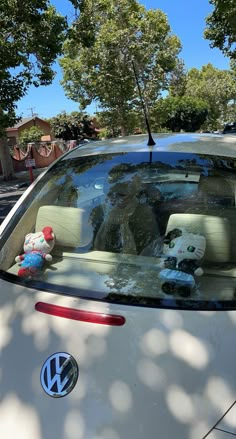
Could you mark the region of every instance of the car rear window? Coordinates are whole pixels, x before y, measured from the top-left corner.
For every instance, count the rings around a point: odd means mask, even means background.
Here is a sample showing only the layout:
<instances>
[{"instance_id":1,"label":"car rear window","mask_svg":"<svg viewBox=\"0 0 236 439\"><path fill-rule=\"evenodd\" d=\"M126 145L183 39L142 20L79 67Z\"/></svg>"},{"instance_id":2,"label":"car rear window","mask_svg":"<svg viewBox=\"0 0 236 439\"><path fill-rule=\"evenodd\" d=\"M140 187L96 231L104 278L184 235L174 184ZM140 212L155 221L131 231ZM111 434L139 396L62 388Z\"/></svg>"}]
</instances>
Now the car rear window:
<instances>
[{"instance_id":1,"label":"car rear window","mask_svg":"<svg viewBox=\"0 0 236 439\"><path fill-rule=\"evenodd\" d=\"M1 238L0 266L2 278L31 287L81 297L126 305L196 309L234 309L236 305L236 229L235 190L236 186L235 159L188 153L138 152L125 152L68 158L59 161L42 177L21 204L7 225ZM51 261L43 255L43 263L32 271L24 247L25 236L30 233L39 233L45 228L51 228L55 235L55 244L50 251ZM21 268L27 269L22 276Z\"/></svg>"}]
</instances>

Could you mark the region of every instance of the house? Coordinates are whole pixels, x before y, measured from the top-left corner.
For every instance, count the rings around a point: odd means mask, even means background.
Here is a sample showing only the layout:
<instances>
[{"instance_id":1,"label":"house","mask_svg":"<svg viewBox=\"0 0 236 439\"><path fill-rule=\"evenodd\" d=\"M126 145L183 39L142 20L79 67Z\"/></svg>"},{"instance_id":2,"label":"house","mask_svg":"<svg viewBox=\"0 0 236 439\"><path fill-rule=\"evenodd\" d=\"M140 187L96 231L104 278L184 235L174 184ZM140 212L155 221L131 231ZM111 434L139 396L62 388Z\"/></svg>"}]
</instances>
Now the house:
<instances>
[{"instance_id":1,"label":"house","mask_svg":"<svg viewBox=\"0 0 236 439\"><path fill-rule=\"evenodd\" d=\"M23 118L13 127L7 128L6 132L8 140L8 145L10 146L14 146L19 143L19 139L22 132L23 131L32 127L32 126L36 126L40 128L44 133L42 137L46 138L48 142L49 141L54 140L54 137L52 133L50 124L47 121L40 118L36 116L32 116L34 117ZM43 138L41 139L44 140Z\"/></svg>"}]
</instances>

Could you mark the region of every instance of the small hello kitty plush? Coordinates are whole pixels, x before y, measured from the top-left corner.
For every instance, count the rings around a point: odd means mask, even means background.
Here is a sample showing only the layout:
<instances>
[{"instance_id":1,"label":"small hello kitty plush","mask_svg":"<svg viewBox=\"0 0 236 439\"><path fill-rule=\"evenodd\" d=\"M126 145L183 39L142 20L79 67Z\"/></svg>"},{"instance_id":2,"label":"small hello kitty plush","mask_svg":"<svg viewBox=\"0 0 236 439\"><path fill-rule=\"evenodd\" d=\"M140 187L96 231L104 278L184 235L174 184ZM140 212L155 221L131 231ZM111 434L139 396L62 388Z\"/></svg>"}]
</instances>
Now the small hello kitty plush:
<instances>
[{"instance_id":1,"label":"small hello kitty plush","mask_svg":"<svg viewBox=\"0 0 236 439\"><path fill-rule=\"evenodd\" d=\"M31 233L27 234L25 238L24 247L24 253L16 257L15 261L20 263L20 268L18 272L18 276L23 277L30 277L38 275L43 266L44 260L51 261L53 257L48 253L53 249L55 242L55 236L51 227L45 226L41 232Z\"/></svg>"},{"instance_id":2,"label":"small hello kitty plush","mask_svg":"<svg viewBox=\"0 0 236 439\"><path fill-rule=\"evenodd\" d=\"M191 293L191 291L195 286L195 281L194 276L203 276L203 270L200 265L206 249L206 240L203 235L190 233L181 228L177 228L170 231L164 238L163 255L165 259L163 264L165 269L160 272L160 277L163 282L162 289L166 294L179 294L184 297L188 297Z\"/></svg>"}]
</instances>

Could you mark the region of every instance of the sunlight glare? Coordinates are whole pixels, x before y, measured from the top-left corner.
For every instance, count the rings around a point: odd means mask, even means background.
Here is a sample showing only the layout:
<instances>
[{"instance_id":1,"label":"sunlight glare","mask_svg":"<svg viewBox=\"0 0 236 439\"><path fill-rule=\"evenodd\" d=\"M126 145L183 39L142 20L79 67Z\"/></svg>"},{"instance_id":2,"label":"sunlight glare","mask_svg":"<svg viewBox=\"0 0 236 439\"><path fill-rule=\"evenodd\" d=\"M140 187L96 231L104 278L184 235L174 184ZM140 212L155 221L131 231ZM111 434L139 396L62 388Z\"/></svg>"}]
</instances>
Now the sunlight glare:
<instances>
[{"instance_id":1,"label":"sunlight glare","mask_svg":"<svg viewBox=\"0 0 236 439\"><path fill-rule=\"evenodd\" d=\"M209 354L207 348L204 344L200 339L195 337L188 332L181 330L175 330L170 336L170 346L172 351L175 356L181 359L187 363L192 367L196 369L202 369L206 367L209 361Z\"/></svg>"},{"instance_id":2,"label":"sunlight glare","mask_svg":"<svg viewBox=\"0 0 236 439\"><path fill-rule=\"evenodd\" d=\"M112 404L115 409L120 412L126 412L130 410L133 404L132 395L130 389L127 384L121 381L115 381L111 386L109 390L109 396Z\"/></svg>"},{"instance_id":3,"label":"sunlight glare","mask_svg":"<svg viewBox=\"0 0 236 439\"><path fill-rule=\"evenodd\" d=\"M228 311L227 313L231 321L235 326L236 324L236 312L234 311Z\"/></svg>"},{"instance_id":4,"label":"sunlight glare","mask_svg":"<svg viewBox=\"0 0 236 439\"><path fill-rule=\"evenodd\" d=\"M161 315L161 317L160 319L167 329L171 330L183 327L183 319L179 312L174 310L164 310Z\"/></svg>"},{"instance_id":5,"label":"sunlight glare","mask_svg":"<svg viewBox=\"0 0 236 439\"><path fill-rule=\"evenodd\" d=\"M47 323L48 318L46 315L38 313L39 314L35 314L35 311L30 314L22 317L22 332L27 335L31 335L34 336L34 340L36 347L39 351L43 351L44 350L48 347L49 343L49 330L48 321Z\"/></svg>"},{"instance_id":6,"label":"sunlight glare","mask_svg":"<svg viewBox=\"0 0 236 439\"><path fill-rule=\"evenodd\" d=\"M230 389L226 382L221 377L213 376L209 378L209 380L206 387L206 394L215 408L217 408L221 414L225 412L232 404L235 400L235 396L233 393L232 389Z\"/></svg>"},{"instance_id":7,"label":"sunlight glare","mask_svg":"<svg viewBox=\"0 0 236 439\"><path fill-rule=\"evenodd\" d=\"M85 428L84 421L79 411L78 410L74 410L67 414L64 427L65 437L68 439L83 439L85 436Z\"/></svg>"},{"instance_id":8,"label":"sunlight glare","mask_svg":"<svg viewBox=\"0 0 236 439\"><path fill-rule=\"evenodd\" d=\"M43 439L41 434L40 427L40 423L35 409L30 405L25 404L21 401L13 394L9 394L0 404L0 418L1 434L1 438L34 439Z\"/></svg>"},{"instance_id":9,"label":"sunlight glare","mask_svg":"<svg viewBox=\"0 0 236 439\"><path fill-rule=\"evenodd\" d=\"M139 362L137 366L137 373L141 381L142 382L151 389L154 390L159 390L164 388L167 383L165 374L163 370L159 367L152 361L145 359L144 359L140 361Z\"/></svg>"},{"instance_id":10,"label":"sunlight glare","mask_svg":"<svg viewBox=\"0 0 236 439\"><path fill-rule=\"evenodd\" d=\"M155 329L151 329L150 331L146 332L142 338L140 343L141 347L142 350L145 355L156 356L165 353L168 349L168 342L167 337L161 330Z\"/></svg>"},{"instance_id":11,"label":"sunlight glare","mask_svg":"<svg viewBox=\"0 0 236 439\"><path fill-rule=\"evenodd\" d=\"M167 390L167 394L166 398L167 400L167 404L172 414L177 418L179 422L181 422L185 424L192 423L194 419L194 407L191 399L189 395L185 393L183 389L178 386L172 385Z\"/></svg>"},{"instance_id":12,"label":"sunlight glare","mask_svg":"<svg viewBox=\"0 0 236 439\"><path fill-rule=\"evenodd\" d=\"M199 422L198 418L197 420L196 418L195 425L191 428L189 439L196 439L203 438L207 432L211 429L212 425L208 425L204 422ZM210 439L214 439L211 435L209 438ZM220 439L219 437L218 439Z\"/></svg>"},{"instance_id":13,"label":"sunlight glare","mask_svg":"<svg viewBox=\"0 0 236 439\"><path fill-rule=\"evenodd\" d=\"M11 305L7 304L0 309L0 350L2 349L9 344L12 337L12 331L10 327L9 326L9 322L12 318L13 310Z\"/></svg>"}]
</instances>

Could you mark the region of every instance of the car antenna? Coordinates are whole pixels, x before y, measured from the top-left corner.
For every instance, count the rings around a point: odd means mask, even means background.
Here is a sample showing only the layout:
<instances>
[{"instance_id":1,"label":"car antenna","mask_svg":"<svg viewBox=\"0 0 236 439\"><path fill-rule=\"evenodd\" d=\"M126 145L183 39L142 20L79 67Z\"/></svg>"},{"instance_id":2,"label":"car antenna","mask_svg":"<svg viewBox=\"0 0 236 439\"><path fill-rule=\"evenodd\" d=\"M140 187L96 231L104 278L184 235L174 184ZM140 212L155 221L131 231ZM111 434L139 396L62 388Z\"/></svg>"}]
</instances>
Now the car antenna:
<instances>
[{"instance_id":1,"label":"car antenna","mask_svg":"<svg viewBox=\"0 0 236 439\"><path fill-rule=\"evenodd\" d=\"M156 144L152 136L148 119L147 115L146 106L143 98L141 89L138 78L135 66L134 60L132 60L132 65L138 90L141 103L144 114L145 121L148 133L148 141L147 145L149 146L153 146Z\"/></svg>"}]
</instances>

